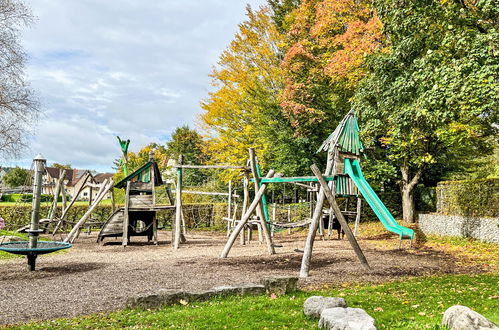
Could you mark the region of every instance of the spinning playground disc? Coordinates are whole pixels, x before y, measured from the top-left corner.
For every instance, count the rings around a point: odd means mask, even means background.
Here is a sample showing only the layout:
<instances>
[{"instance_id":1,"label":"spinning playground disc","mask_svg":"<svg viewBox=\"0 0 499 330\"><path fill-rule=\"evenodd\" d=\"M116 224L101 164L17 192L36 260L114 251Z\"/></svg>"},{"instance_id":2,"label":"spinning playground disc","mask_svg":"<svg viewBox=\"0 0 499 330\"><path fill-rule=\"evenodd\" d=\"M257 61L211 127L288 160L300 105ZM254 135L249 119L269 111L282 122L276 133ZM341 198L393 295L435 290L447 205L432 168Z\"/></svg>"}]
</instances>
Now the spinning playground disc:
<instances>
[{"instance_id":1,"label":"spinning playground disc","mask_svg":"<svg viewBox=\"0 0 499 330\"><path fill-rule=\"evenodd\" d=\"M37 241L37 248L29 248L29 244L28 240L23 242L12 242L0 244L0 251L4 251L9 253L21 255L35 254L37 255L51 253L59 250L66 249L72 247L72 244L62 242L44 241Z\"/></svg>"}]
</instances>

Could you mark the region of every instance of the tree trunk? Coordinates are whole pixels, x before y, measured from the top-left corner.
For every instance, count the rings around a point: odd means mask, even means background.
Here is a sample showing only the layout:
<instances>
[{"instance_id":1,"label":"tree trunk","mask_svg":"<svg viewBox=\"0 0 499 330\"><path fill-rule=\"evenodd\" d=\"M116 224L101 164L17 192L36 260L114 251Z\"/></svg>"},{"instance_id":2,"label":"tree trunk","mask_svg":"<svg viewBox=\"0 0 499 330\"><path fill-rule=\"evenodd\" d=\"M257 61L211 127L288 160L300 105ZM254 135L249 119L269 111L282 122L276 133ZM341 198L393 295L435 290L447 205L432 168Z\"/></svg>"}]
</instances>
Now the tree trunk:
<instances>
[{"instance_id":1,"label":"tree trunk","mask_svg":"<svg viewBox=\"0 0 499 330\"><path fill-rule=\"evenodd\" d=\"M408 222L413 223L415 222L415 217L414 215L415 211L414 192L413 194L414 190L412 187L410 190L408 186L404 186L401 189L402 199L402 203L403 219Z\"/></svg>"},{"instance_id":2,"label":"tree trunk","mask_svg":"<svg viewBox=\"0 0 499 330\"><path fill-rule=\"evenodd\" d=\"M410 223L415 223L416 220L415 215L414 189L416 185L421 177L423 172L423 168L418 168L412 179L411 176L409 162L405 159L400 168L402 176L402 179L400 185L401 189L402 201L403 219Z\"/></svg>"}]
</instances>

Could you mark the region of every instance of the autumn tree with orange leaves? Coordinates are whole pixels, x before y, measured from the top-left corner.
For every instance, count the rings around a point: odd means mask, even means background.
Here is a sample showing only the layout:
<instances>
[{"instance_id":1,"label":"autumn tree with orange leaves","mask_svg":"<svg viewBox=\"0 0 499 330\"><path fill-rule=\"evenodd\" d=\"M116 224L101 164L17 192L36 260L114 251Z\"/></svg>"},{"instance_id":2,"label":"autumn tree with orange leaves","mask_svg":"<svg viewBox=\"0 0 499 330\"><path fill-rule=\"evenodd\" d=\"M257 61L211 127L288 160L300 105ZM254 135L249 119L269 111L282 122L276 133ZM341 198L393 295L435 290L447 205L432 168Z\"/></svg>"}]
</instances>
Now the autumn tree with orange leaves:
<instances>
[{"instance_id":1,"label":"autumn tree with orange leaves","mask_svg":"<svg viewBox=\"0 0 499 330\"><path fill-rule=\"evenodd\" d=\"M280 104L285 115L292 123L296 136L315 134L320 140L335 127L338 122L350 108L350 99L353 95L357 84L366 75L362 65L365 57L381 46L382 32L382 25L370 1L338 0L305 0L292 14L292 23L288 32L289 46L282 63L287 77Z\"/></svg>"}]
</instances>

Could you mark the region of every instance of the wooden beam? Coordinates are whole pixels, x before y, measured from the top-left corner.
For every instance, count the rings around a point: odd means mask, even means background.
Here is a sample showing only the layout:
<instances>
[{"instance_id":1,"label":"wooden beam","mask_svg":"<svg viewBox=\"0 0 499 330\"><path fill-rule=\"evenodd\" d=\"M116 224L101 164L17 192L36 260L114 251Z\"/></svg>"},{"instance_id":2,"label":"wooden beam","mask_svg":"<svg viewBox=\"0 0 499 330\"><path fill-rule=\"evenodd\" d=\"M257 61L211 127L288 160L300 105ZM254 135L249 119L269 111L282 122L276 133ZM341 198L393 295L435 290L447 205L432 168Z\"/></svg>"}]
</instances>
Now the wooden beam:
<instances>
[{"instance_id":1,"label":"wooden beam","mask_svg":"<svg viewBox=\"0 0 499 330\"><path fill-rule=\"evenodd\" d=\"M172 242L174 250L179 248L181 232L182 213L182 171L183 155L179 156L178 164L181 167L177 167L177 177L176 198L176 210L175 225L173 229Z\"/></svg>"},{"instance_id":2,"label":"wooden beam","mask_svg":"<svg viewBox=\"0 0 499 330\"><path fill-rule=\"evenodd\" d=\"M261 179L261 183L285 183L304 182L318 182L318 180L316 177L308 176L304 176L302 177L283 177L263 178ZM329 182L334 180L334 176L329 175L324 177L325 181Z\"/></svg>"},{"instance_id":3,"label":"wooden beam","mask_svg":"<svg viewBox=\"0 0 499 330\"><path fill-rule=\"evenodd\" d=\"M79 229L85 222L94 210L99 203L101 202L104 197L106 192L114 186L113 180L109 180L105 187L102 194L96 198L95 202L91 206L78 222L75 225L65 239L64 242L68 242L72 243L76 238L75 234L77 234L79 230Z\"/></svg>"},{"instance_id":4,"label":"wooden beam","mask_svg":"<svg viewBox=\"0 0 499 330\"><path fill-rule=\"evenodd\" d=\"M233 245L236 238L251 216L251 215L260 204L261 198L264 193L266 188L266 184L262 184L257 192L253 201L241 218L241 220L231 233L227 242L221 254L221 258L227 258L229 252ZM267 175L267 177L271 177L274 175L274 171L270 170Z\"/></svg>"},{"instance_id":5,"label":"wooden beam","mask_svg":"<svg viewBox=\"0 0 499 330\"><path fill-rule=\"evenodd\" d=\"M178 164L171 167L179 169L234 169L245 170L249 170L249 168L247 167L242 166L224 165L184 165Z\"/></svg>"},{"instance_id":6,"label":"wooden beam","mask_svg":"<svg viewBox=\"0 0 499 330\"><path fill-rule=\"evenodd\" d=\"M127 181L125 196L124 216L123 221L123 228L122 243L123 247L126 247L128 243L128 238L129 216L130 196L130 181Z\"/></svg>"},{"instance_id":7,"label":"wooden beam","mask_svg":"<svg viewBox=\"0 0 499 330\"><path fill-rule=\"evenodd\" d=\"M357 237L359 230L360 221L361 213L362 200L359 195L357 198L357 206L356 210L357 212L355 222L354 232L354 236Z\"/></svg>"},{"instance_id":8,"label":"wooden beam","mask_svg":"<svg viewBox=\"0 0 499 330\"><path fill-rule=\"evenodd\" d=\"M204 195L223 196L229 196L229 194L228 193L216 192L209 192L197 191L187 190L183 190L182 193L185 194L193 194ZM233 197L239 198L240 196L236 194L232 194L232 198Z\"/></svg>"},{"instance_id":9,"label":"wooden beam","mask_svg":"<svg viewBox=\"0 0 499 330\"><path fill-rule=\"evenodd\" d=\"M370 269L368 262L352 232L337 203L334 194L328 186L327 182L323 179L322 174L318 167L314 163L311 167L313 172L319 180L320 185L321 183L321 188L324 192L338 220L350 243L361 263L366 269Z\"/></svg>"},{"instance_id":10,"label":"wooden beam","mask_svg":"<svg viewBox=\"0 0 499 330\"><path fill-rule=\"evenodd\" d=\"M59 177L56 184L52 205L49 216L50 222L54 219L56 211L57 211L58 199L60 193L61 187L65 178L66 170L67 169L63 169L61 174L60 169L59 170L60 175Z\"/></svg>"},{"instance_id":11,"label":"wooden beam","mask_svg":"<svg viewBox=\"0 0 499 330\"><path fill-rule=\"evenodd\" d=\"M312 256L313 247L317 229L319 225L322 215L322 211L325 199L324 188L323 190L321 186L317 195L317 199L315 204L315 208L312 215L312 219L309 227L309 231L306 239L300 272L300 277L308 277L309 270ZM334 164L334 155L332 152L328 152L327 165L325 174L328 176L332 173L332 171ZM311 206L312 204L312 197L311 199Z\"/></svg>"},{"instance_id":12,"label":"wooden beam","mask_svg":"<svg viewBox=\"0 0 499 330\"><path fill-rule=\"evenodd\" d=\"M264 193L263 191L259 199L259 203L257 209L256 207L257 214L260 219L261 228L266 241L269 254L275 254L275 251L271 236L270 237L269 229L267 225L263 203L263 199ZM254 179L255 192L260 190L261 183L259 179L258 170L257 166L255 153L253 148L249 148L249 155L250 165L253 176L255 180ZM267 175L266 178L271 178L274 174L273 172L271 176Z\"/></svg>"},{"instance_id":13,"label":"wooden beam","mask_svg":"<svg viewBox=\"0 0 499 330\"><path fill-rule=\"evenodd\" d=\"M71 200L69 204L62 214L59 221L53 231L52 235L55 235L57 231L60 227L65 219L70 209L76 201L79 196L83 190L85 186L86 181L91 177L90 173L87 172L82 184L75 195Z\"/></svg>"}]
</instances>

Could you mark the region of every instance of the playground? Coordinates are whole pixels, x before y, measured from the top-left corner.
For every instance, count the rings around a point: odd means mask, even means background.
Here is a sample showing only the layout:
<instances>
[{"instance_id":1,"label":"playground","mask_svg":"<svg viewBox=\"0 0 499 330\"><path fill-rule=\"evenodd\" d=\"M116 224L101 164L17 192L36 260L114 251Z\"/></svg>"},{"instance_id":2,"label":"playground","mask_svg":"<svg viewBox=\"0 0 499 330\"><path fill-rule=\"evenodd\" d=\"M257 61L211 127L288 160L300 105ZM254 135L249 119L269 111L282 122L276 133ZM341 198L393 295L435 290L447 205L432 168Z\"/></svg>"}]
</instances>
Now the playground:
<instances>
[{"instance_id":1,"label":"playground","mask_svg":"<svg viewBox=\"0 0 499 330\"><path fill-rule=\"evenodd\" d=\"M154 294L162 289L199 291L217 287L259 282L266 276L300 276L298 289L306 291L363 283L380 284L420 277L466 274L483 274L498 271L497 245L475 242L471 250L466 243L464 249L454 242L426 236L414 226L399 223L364 178L360 164L363 148L355 113L349 112L317 152L328 152L324 175L317 165L310 166L312 176L286 177L270 168L264 177L254 150L250 148L246 166L184 164L181 155L175 166L176 182L165 183L152 153L147 162L130 172L126 165L129 140L124 141L118 138L123 154L124 177L118 182L106 178L101 184L91 183L89 173L76 195L67 206L64 202L61 213L57 214L59 193L65 190L62 178L57 183L47 218L43 218L40 209L45 161L39 154L33 161L33 200L30 224L14 231L13 223L4 233L0 246L2 252L26 257L11 257L1 261L0 310L0 325L123 310L129 300L143 294ZM227 197L227 216L220 218L226 225L226 231L214 228L196 229L187 225L188 206L182 197L187 194ZM293 184L305 189L309 197L308 216L292 223L289 208L287 222L277 222L275 204L269 206L265 193L268 186L277 184ZM219 169L240 171L242 179L242 197L234 193L231 181L227 193L189 190L183 188L183 176L191 169ZM78 195L86 185L98 190L96 197L77 221L68 221L67 216ZM92 220L92 214L107 193L111 194L111 213L103 223ZM360 222L362 199L370 207L378 221ZM160 225L158 213L169 211L172 218L169 226ZM119 189L123 189L124 205L116 205L114 196ZM158 203L160 190L166 195L168 203ZM254 185L254 193L250 194L250 185ZM331 235L334 229L339 235Z\"/></svg>"},{"instance_id":2,"label":"playground","mask_svg":"<svg viewBox=\"0 0 499 330\"><path fill-rule=\"evenodd\" d=\"M170 247L170 235L160 231L158 246L147 244L146 238L137 238L126 249L122 248L120 240L109 240L106 245L95 244L96 232L89 236L84 233L69 251L40 257L40 265L36 272L26 272L23 258L3 260L0 275L2 279L0 308L3 312L0 317L0 324L25 322L34 320L70 317L98 312L118 310L124 307L127 299L137 294L162 289L179 289L200 290L222 285L257 282L265 275L295 275L300 266L302 255L294 250L303 248L304 232L289 234L281 233L274 238L282 246L275 255L267 255L265 245L254 241L248 246L234 245L230 259L219 259L219 253L226 240L224 234L199 231L189 234L180 254ZM354 253L346 240L316 241L311 276L300 281L299 288L308 290L329 287L338 287L350 283L382 283L419 276L452 274L478 274L492 271L499 264L490 263L498 254L487 260L458 255L445 244L422 245L417 248L399 249L397 239L384 234L378 226L367 225L361 228L360 243L372 269L366 270L360 267ZM33 295L42 299L32 299Z\"/></svg>"}]
</instances>

